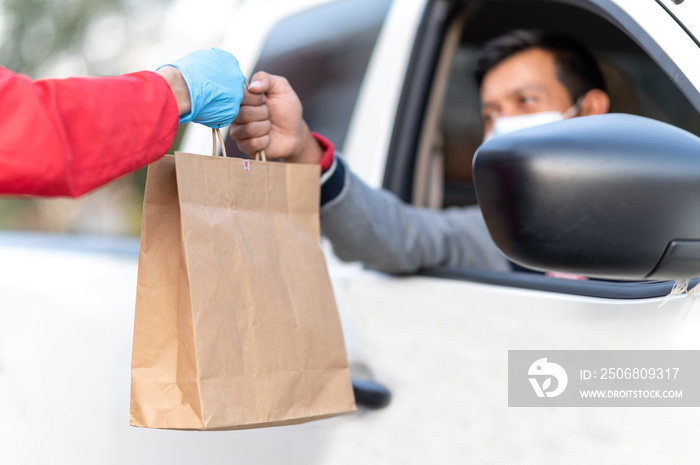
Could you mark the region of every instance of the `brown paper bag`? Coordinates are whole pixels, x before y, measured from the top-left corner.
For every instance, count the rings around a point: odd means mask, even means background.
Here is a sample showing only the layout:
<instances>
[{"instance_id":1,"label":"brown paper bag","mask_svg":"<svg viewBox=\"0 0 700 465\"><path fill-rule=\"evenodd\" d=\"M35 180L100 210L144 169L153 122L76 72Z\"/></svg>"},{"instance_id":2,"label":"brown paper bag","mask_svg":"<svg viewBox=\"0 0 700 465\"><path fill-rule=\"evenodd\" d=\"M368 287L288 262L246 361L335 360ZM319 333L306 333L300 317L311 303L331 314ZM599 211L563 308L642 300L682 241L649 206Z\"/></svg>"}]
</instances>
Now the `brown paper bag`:
<instances>
[{"instance_id":1,"label":"brown paper bag","mask_svg":"<svg viewBox=\"0 0 700 465\"><path fill-rule=\"evenodd\" d=\"M241 429L299 423L353 411L355 407L340 322L319 240L319 167L176 153L150 165L147 176L140 247L132 362L131 425L153 428L205 430Z\"/></svg>"}]
</instances>

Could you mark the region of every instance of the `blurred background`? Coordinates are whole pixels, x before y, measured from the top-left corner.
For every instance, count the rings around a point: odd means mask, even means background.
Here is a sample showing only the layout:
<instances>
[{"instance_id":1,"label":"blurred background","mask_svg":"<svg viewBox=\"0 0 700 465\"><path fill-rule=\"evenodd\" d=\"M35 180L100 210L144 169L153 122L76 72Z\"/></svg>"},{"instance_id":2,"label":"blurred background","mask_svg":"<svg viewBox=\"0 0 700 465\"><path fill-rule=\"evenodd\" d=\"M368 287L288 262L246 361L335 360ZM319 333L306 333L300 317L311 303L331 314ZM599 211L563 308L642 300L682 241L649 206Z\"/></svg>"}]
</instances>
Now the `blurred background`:
<instances>
[{"instance_id":1,"label":"blurred background","mask_svg":"<svg viewBox=\"0 0 700 465\"><path fill-rule=\"evenodd\" d=\"M227 20L242 0L209 0L205 2L194 0L0 0L0 65L34 79L85 76L114 75L154 68L194 50L218 45ZM79 199L37 199L0 197L0 230L23 230L112 235L139 235L145 174L143 169ZM169 154L178 147L182 131L182 125Z\"/></svg>"}]
</instances>

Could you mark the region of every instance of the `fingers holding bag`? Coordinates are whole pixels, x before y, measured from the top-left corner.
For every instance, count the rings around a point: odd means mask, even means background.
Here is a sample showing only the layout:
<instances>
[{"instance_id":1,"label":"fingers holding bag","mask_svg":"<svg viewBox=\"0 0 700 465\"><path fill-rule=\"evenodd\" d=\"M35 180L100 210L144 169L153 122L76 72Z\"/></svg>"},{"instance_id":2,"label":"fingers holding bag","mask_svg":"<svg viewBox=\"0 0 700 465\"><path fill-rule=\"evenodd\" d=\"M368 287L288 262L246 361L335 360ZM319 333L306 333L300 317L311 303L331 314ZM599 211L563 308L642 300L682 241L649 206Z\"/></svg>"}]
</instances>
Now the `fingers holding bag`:
<instances>
[{"instance_id":1,"label":"fingers holding bag","mask_svg":"<svg viewBox=\"0 0 700 465\"><path fill-rule=\"evenodd\" d=\"M173 62L162 66L172 66L178 69L182 75L188 87L191 101L191 108L190 112L180 117L180 123L196 122L212 128L218 128L229 125L238 113L242 98L245 80L235 57L228 52L218 49L212 49L195 51Z\"/></svg>"}]
</instances>

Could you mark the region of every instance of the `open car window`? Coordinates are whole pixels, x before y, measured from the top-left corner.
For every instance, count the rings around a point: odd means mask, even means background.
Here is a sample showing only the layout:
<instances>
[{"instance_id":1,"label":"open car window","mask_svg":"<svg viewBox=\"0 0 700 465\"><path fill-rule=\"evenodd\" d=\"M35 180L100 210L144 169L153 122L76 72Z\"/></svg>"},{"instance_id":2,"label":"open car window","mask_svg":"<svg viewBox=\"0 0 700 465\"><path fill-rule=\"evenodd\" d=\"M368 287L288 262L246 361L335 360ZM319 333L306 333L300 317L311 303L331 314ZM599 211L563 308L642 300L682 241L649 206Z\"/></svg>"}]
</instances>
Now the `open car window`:
<instances>
[{"instance_id":1,"label":"open car window","mask_svg":"<svg viewBox=\"0 0 700 465\"><path fill-rule=\"evenodd\" d=\"M441 31L442 36L434 50L421 50L417 47L409 73L431 73L430 78L421 79L429 84L422 101L415 98L416 89L405 90L390 153L390 166L385 177L385 187L417 206L432 208L461 207L476 204L471 168L473 155L483 139L478 90L473 76L477 54L485 41L515 28L534 28L569 34L589 48L599 60L611 99L611 112L636 114L669 123L700 136L700 113L669 76L639 44L649 38L635 37L612 22L610 17L580 7L573 2L533 1L506 1L493 2L467 2L443 15L426 15L426 22L434 21L433 27L424 27L424 31ZM438 270L428 273L432 276L580 295L613 298L643 298L667 295L672 288L673 282L647 282L639 283L562 280L525 272L502 273L467 270ZM401 115L422 112L423 118L419 121L402 120ZM430 72L418 64L427 62L425 55L434 56ZM419 126L413 132L417 136L412 140L407 140L411 124ZM411 82L421 82L414 75ZM456 29L460 35L455 39Z\"/></svg>"},{"instance_id":2,"label":"open car window","mask_svg":"<svg viewBox=\"0 0 700 465\"><path fill-rule=\"evenodd\" d=\"M438 127L426 122L421 131L422 142L432 139L427 145L439 149L442 153L440 168L444 176L436 181L445 183L438 188L430 187L441 194L440 207L472 205L476 203L472 182L471 160L483 137L483 129L480 116L479 93L473 76L477 56L482 45L491 38L516 28L535 28L570 34L585 45L596 55L603 71L611 100L610 112L636 114L669 123L700 136L700 115L664 71L624 32L604 18L582 8L562 3L542 1L501 1L497 2L478 2L470 4L449 19L450 23L445 26L442 47L451 50L448 57L440 56L441 60L449 61L449 73L441 74L437 65L432 87L445 90L439 96L432 95L425 107L438 106L440 115ZM406 199L419 206L436 206L436 202L415 194L415 184L411 197ZM463 32L456 48L448 39L456 27ZM416 185L434 178L424 172L414 175ZM418 153L416 168L420 166L422 154Z\"/></svg>"}]
</instances>

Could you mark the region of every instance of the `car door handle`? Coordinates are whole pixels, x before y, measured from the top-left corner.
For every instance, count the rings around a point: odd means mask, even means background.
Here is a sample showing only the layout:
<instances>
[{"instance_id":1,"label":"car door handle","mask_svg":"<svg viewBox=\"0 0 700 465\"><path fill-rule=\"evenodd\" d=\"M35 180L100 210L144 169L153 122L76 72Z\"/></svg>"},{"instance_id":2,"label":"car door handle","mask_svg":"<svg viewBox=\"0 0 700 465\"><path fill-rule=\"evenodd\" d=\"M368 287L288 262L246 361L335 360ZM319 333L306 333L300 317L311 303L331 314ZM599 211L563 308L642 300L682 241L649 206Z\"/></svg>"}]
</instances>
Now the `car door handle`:
<instances>
[{"instance_id":1,"label":"car door handle","mask_svg":"<svg viewBox=\"0 0 700 465\"><path fill-rule=\"evenodd\" d=\"M357 405L371 409L381 409L385 407L390 403L391 397L390 391L385 387L375 381L352 378L352 386L356 402Z\"/></svg>"}]
</instances>

